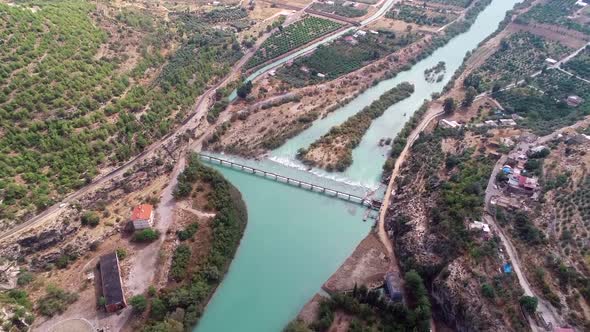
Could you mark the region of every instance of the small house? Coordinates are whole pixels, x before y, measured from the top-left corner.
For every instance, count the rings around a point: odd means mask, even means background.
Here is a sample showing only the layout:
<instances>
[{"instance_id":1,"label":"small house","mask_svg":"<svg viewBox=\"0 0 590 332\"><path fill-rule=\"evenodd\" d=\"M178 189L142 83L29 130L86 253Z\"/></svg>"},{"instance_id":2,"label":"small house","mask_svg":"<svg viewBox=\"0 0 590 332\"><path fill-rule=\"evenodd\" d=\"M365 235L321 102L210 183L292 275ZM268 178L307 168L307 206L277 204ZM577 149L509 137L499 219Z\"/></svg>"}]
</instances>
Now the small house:
<instances>
[{"instance_id":1,"label":"small house","mask_svg":"<svg viewBox=\"0 0 590 332\"><path fill-rule=\"evenodd\" d=\"M558 61L554 59L550 58L546 58L545 61L548 65L552 66L557 64Z\"/></svg>"},{"instance_id":2,"label":"small house","mask_svg":"<svg viewBox=\"0 0 590 332\"><path fill-rule=\"evenodd\" d=\"M385 289L388 295L390 300L394 302L400 302L402 299L402 294L400 288L397 284L394 277L393 272L392 274L391 272L386 274L385 281Z\"/></svg>"},{"instance_id":3,"label":"small house","mask_svg":"<svg viewBox=\"0 0 590 332\"><path fill-rule=\"evenodd\" d=\"M99 265L102 288L102 294L105 300L105 310L110 313L115 312L126 307L127 305L124 295L120 273L120 267L118 258L116 252L112 252L112 253L104 255L100 257Z\"/></svg>"},{"instance_id":4,"label":"small house","mask_svg":"<svg viewBox=\"0 0 590 332\"><path fill-rule=\"evenodd\" d=\"M154 215L153 206L149 204L142 204L137 206L133 209L130 221L132 224L134 230L139 230L149 228L153 226Z\"/></svg>"}]
</instances>

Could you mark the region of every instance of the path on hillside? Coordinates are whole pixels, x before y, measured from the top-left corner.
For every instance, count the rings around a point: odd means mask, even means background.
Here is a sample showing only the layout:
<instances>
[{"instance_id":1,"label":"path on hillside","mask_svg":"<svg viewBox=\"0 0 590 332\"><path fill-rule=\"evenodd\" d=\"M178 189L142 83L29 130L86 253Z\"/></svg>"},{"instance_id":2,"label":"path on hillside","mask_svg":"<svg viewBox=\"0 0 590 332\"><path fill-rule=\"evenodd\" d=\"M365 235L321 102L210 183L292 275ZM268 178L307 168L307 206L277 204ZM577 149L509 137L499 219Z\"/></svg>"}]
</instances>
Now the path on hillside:
<instances>
[{"instance_id":1,"label":"path on hillside","mask_svg":"<svg viewBox=\"0 0 590 332\"><path fill-rule=\"evenodd\" d=\"M421 122L411 133L404 148L396 160L385 194L377 223L378 234L381 241L387 250L392 262L394 262L394 254L392 241L385 229L385 218L390 204L394 195L393 190L396 178L399 175L401 166L405 161L409 153L411 147L420 134L429 126L431 122L444 113L443 109L439 104L435 107L430 108L424 116Z\"/></svg>"}]
</instances>

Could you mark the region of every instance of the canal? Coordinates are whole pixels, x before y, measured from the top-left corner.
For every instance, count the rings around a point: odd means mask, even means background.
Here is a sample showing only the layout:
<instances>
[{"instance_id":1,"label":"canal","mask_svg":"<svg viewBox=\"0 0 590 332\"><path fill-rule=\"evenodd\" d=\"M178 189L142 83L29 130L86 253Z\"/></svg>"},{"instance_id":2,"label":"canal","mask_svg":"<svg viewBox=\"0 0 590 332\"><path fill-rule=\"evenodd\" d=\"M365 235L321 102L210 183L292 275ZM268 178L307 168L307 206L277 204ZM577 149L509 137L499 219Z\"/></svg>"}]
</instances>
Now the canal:
<instances>
[{"instance_id":1,"label":"canal","mask_svg":"<svg viewBox=\"0 0 590 332\"><path fill-rule=\"evenodd\" d=\"M239 249L226 277L212 298L195 332L223 332L228 331L279 332L298 312L354 249L370 228L369 223L362 223L363 210L359 206L222 167L217 168L240 190L248 208L249 221ZM494 32L506 14L520 0L495 0L479 16L470 30L452 40L444 47L406 71L367 90L350 103L324 119L316 121L312 127L290 140L282 147L272 152L271 160L263 161L259 168L266 169L272 165L279 174L297 178L301 170L281 165L299 166L294 157L297 150L307 146L334 126L344 121L400 82L409 81L415 85L415 92L411 97L389 108L382 117L374 121L361 143L353 152L354 164L343 174L331 174L315 169L311 172L324 178L326 182L347 182L375 188L388 150L377 145L380 138L395 136L416 109L434 92L440 92L462 61L466 52L476 47L478 43ZM440 61L446 62L447 72L443 81L429 84L424 78L424 70L435 65Z\"/></svg>"}]
</instances>

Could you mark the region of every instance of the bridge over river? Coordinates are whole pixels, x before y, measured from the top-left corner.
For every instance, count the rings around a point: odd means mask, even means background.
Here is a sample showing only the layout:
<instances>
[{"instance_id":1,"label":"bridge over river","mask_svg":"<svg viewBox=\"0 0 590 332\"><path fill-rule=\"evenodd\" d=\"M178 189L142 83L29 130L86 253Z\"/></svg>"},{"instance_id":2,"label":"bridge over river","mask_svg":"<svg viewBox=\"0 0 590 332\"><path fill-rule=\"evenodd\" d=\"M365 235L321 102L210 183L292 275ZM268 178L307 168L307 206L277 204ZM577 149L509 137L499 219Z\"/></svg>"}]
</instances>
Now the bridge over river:
<instances>
[{"instance_id":1,"label":"bridge over river","mask_svg":"<svg viewBox=\"0 0 590 332\"><path fill-rule=\"evenodd\" d=\"M250 174L255 175L271 180L279 182L306 190L322 194L331 197L362 205L375 210L379 210L382 203L381 201L338 190L332 189L325 186L297 179L279 174L275 172L267 171L240 163L201 153L198 153L200 159L206 162L227 167Z\"/></svg>"}]
</instances>

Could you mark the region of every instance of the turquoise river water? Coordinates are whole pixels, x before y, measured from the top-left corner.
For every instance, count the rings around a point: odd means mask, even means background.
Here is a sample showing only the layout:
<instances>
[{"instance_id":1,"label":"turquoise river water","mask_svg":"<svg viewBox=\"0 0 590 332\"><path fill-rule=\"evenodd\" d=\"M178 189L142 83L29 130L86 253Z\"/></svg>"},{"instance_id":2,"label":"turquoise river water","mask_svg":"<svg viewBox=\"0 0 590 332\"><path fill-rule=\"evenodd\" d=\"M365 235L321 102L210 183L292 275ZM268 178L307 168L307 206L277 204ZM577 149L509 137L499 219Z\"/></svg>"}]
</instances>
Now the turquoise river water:
<instances>
[{"instance_id":1,"label":"turquoise river water","mask_svg":"<svg viewBox=\"0 0 590 332\"><path fill-rule=\"evenodd\" d=\"M248 208L248 225L238 251L226 277L212 298L194 332L279 332L291 320L354 249L370 228L370 223L362 223L364 209L359 206L223 167L216 166L241 192ZM377 189L382 166L386 157L387 150L378 146L379 138L394 137L414 111L434 92L440 92L461 63L466 52L476 47L478 43L494 32L505 15L520 0L495 0L479 16L470 30L452 40L445 46L397 77L383 82L369 89L348 104L324 119L316 121L312 127L290 140L282 147L272 152L271 159L256 163L256 167L333 188L346 187L347 183ZM384 115L374 122L358 147L353 151L354 163L344 174L331 174L315 169L308 173L294 158L297 149L307 146L330 129L372 102L387 90L404 81L415 84L415 92L411 97L389 108ZM424 80L424 70L433 66L440 61L446 62L447 72L443 82L429 83Z\"/></svg>"}]
</instances>

